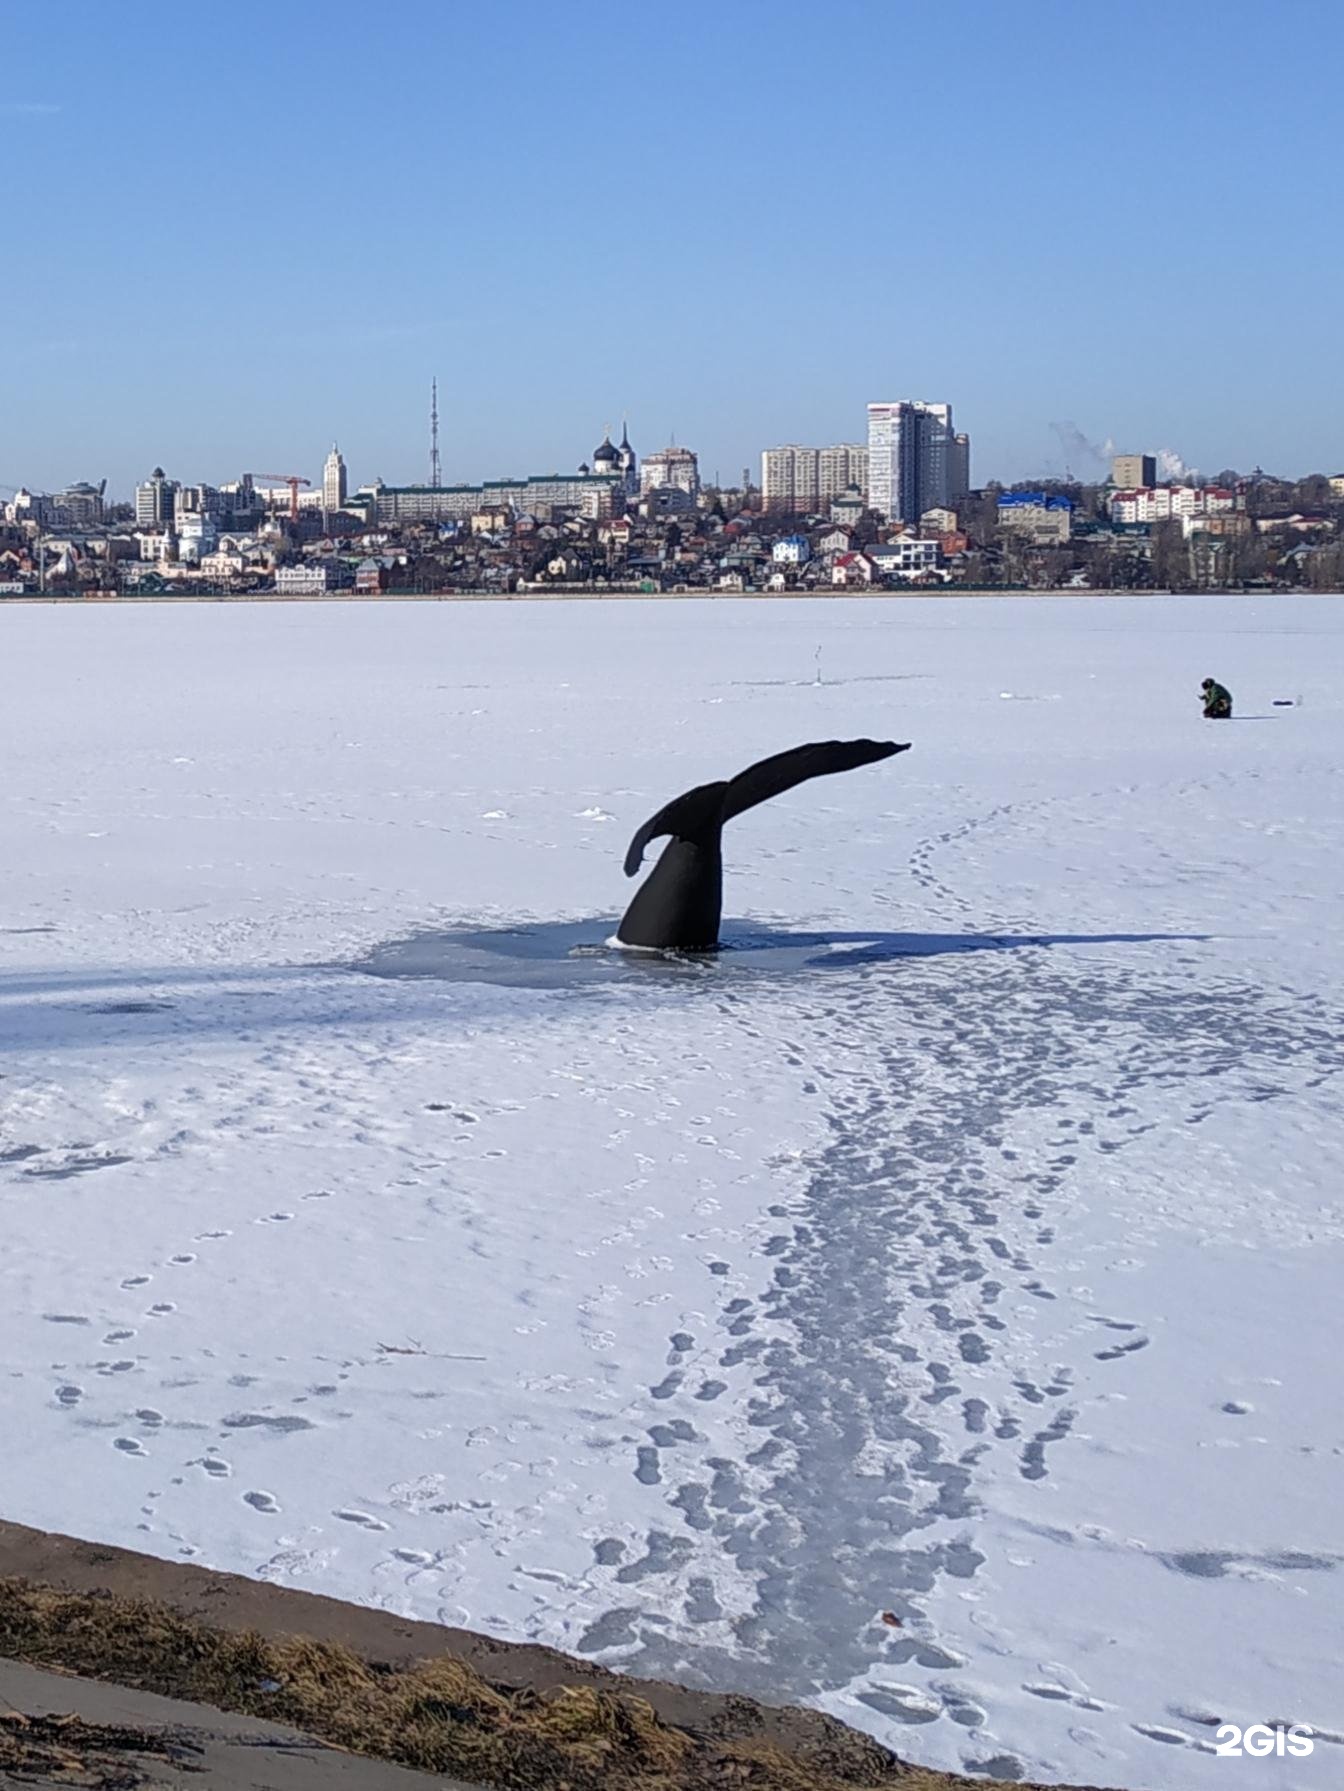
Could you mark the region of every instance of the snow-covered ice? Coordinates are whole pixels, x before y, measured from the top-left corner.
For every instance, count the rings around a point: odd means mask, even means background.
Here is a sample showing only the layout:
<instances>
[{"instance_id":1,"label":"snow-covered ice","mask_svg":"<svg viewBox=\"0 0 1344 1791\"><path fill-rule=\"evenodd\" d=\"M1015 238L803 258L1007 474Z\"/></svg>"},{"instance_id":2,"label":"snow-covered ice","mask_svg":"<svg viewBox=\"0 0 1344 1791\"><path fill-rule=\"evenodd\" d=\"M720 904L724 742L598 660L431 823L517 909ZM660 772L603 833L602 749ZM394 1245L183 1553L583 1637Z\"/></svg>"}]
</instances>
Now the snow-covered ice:
<instances>
[{"instance_id":1,"label":"snow-covered ice","mask_svg":"<svg viewBox=\"0 0 1344 1791\"><path fill-rule=\"evenodd\" d=\"M4 607L0 809L1 1516L582 1652L625 1669L819 1703L926 1763L1184 1791L1243 1773L1277 1786L1325 1787L1344 1772L1340 1116L1344 598ZM909 756L802 788L733 822L725 837L729 950L708 964L603 953L629 892L619 862L634 827L677 791L805 739L864 734L913 740ZM1313 1724L1313 1757L1231 1767L1211 1754L1215 1722ZM1202 723L1197 685L1210 672L1234 690L1237 721Z\"/></svg>"}]
</instances>

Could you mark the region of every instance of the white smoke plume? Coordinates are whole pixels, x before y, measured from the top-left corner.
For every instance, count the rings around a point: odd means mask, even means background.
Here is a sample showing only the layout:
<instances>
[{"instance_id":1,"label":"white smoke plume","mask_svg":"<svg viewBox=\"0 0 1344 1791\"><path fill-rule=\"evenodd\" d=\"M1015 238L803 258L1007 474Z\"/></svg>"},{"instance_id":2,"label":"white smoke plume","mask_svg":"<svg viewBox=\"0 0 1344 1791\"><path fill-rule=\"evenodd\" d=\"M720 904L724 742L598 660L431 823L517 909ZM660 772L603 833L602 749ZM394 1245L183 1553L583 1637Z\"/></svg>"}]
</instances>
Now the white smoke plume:
<instances>
[{"instance_id":1,"label":"white smoke plume","mask_svg":"<svg viewBox=\"0 0 1344 1791\"><path fill-rule=\"evenodd\" d=\"M1165 447L1158 450L1156 456L1159 483L1193 483L1198 477L1197 469L1187 464L1179 452L1172 448Z\"/></svg>"},{"instance_id":2,"label":"white smoke plume","mask_svg":"<svg viewBox=\"0 0 1344 1791\"><path fill-rule=\"evenodd\" d=\"M1117 452L1114 442L1109 438L1100 443L1095 443L1085 436L1074 421L1054 421L1050 426L1057 438L1063 451L1067 468L1073 475L1086 481L1088 475L1108 471L1111 457Z\"/></svg>"}]
</instances>

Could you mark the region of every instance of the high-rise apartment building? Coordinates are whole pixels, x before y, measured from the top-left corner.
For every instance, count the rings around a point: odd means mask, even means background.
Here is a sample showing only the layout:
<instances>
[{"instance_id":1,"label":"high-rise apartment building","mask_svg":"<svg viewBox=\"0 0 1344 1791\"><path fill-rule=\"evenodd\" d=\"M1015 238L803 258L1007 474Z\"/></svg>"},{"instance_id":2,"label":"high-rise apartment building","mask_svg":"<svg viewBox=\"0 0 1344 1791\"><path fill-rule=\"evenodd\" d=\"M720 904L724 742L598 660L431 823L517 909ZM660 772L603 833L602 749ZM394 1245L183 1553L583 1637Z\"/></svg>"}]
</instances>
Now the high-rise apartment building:
<instances>
[{"instance_id":1,"label":"high-rise apartment building","mask_svg":"<svg viewBox=\"0 0 1344 1791\"><path fill-rule=\"evenodd\" d=\"M818 463L818 494L822 507L852 486L857 487L861 493L866 493L868 482L868 451L865 446L855 443L841 443L819 450Z\"/></svg>"},{"instance_id":2,"label":"high-rise apartment building","mask_svg":"<svg viewBox=\"0 0 1344 1791\"><path fill-rule=\"evenodd\" d=\"M1157 482L1157 465L1155 456L1143 454L1125 454L1113 456L1111 470L1111 485L1122 491L1153 487Z\"/></svg>"},{"instance_id":3,"label":"high-rise apartment building","mask_svg":"<svg viewBox=\"0 0 1344 1791\"><path fill-rule=\"evenodd\" d=\"M971 488L970 473L970 437L965 432L953 435L950 456L950 487L947 498L948 506L955 507L960 499L966 498Z\"/></svg>"},{"instance_id":4,"label":"high-rise apartment building","mask_svg":"<svg viewBox=\"0 0 1344 1791\"><path fill-rule=\"evenodd\" d=\"M842 494L852 485L866 489L868 453L860 444L840 444L818 449L794 444L765 450L762 455L762 489L764 510L785 514L804 514L824 510L832 499Z\"/></svg>"},{"instance_id":5,"label":"high-rise apartment building","mask_svg":"<svg viewBox=\"0 0 1344 1791\"><path fill-rule=\"evenodd\" d=\"M805 514L818 508L819 496L819 450L791 444L762 451L762 503L765 511L783 514Z\"/></svg>"},{"instance_id":6,"label":"high-rise apartment building","mask_svg":"<svg viewBox=\"0 0 1344 1791\"><path fill-rule=\"evenodd\" d=\"M668 488L681 490L693 498L698 497L700 486L697 456L692 451L674 445L646 456L639 470L639 483L641 496L653 490Z\"/></svg>"},{"instance_id":7,"label":"high-rise apartment building","mask_svg":"<svg viewBox=\"0 0 1344 1791\"><path fill-rule=\"evenodd\" d=\"M58 515L69 527L90 527L103 521L106 480L96 486L86 481L77 482L55 496L55 505Z\"/></svg>"},{"instance_id":8,"label":"high-rise apartment building","mask_svg":"<svg viewBox=\"0 0 1344 1791\"><path fill-rule=\"evenodd\" d=\"M340 454L337 444L333 443L333 447L324 464L322 486L322 499L324 511L338 511L344 507L347 496L347 474L345 462Z\"/></svg>"},{"instance_id":9,"label":"high-rise apartment building","mask_svg":"<svg viewBox=\"0 0 1344 1791\"><path fill-rule=\"evenodd\" d=\"M870 508L895 521L915 520L931 507L954 507L969 487L969 438L953 432L951 406L944 403L902 401L869 404L868 487Z\"/></svg>"},{"instance_id":10,"label":"high-rise apartment building","mask_svg":"<svg viewBox=\"0 0 1344 1791\"><path fill-rule=\"evenodd\" d=\"M177 489L177 482L166 477L162 467L155 467L149 479L138 485L135 492L136 527L147 529L166 527L172 523L174 516L174 500Z\"/></svg>"}]
</instances>

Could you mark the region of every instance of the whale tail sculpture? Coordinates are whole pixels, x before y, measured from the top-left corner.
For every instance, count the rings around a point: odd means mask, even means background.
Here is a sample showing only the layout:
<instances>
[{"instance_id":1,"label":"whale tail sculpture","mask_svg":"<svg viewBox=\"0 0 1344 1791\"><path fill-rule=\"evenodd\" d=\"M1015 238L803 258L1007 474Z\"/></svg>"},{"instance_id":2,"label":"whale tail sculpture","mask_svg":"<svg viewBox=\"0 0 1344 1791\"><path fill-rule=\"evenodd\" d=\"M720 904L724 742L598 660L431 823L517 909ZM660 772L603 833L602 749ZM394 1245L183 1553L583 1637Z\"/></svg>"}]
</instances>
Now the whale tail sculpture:
<instances>
[{"instance_id":1,"label":"whale tail sculpture","mask_svg":"<svg viewBox=\"0 0 1344 1791\"><path fill-rule=\"evenodd\" d=\"M650 877L639 887L616 932L617 943L634 947L706 952L717 948L722 902L721 832L728 820L809 779L859 767L910 749L908 744L863 740L808 743L760 761L732 779L701 785L674 799L643 824L632 840L623 866L627 877L637 874L650 840L671 835Z\"/></svg>"}]
</instances>

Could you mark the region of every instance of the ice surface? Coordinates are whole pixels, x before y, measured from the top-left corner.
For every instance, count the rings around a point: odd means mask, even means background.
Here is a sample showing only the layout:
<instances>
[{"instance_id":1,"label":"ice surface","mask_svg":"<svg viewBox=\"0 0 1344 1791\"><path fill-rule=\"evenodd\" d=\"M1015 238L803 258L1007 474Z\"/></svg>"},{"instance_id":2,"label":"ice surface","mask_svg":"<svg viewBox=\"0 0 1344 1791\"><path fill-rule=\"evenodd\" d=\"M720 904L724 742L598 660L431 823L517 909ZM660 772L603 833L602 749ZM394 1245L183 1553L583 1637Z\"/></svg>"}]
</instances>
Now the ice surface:
<instances>
[{"instance_id":1,"label":"ice surface","mask_svg":"<svg viewBox=\"0 0 1344 1791\"><path fill-rule=\"evenodd\" d=\"M5 785L0 810L1 1513L15 1519L572 1649L629 1669L820 1703L929 1763L1183 1791L1237 1772L1210 1754L1215 1722L1304 1721L1322 1732L1314 1757L1260 1769L1278 1787L1332 1784L1341 1771L1340 1156L1341 598L0 608ZM862 734L913 739L909 756L795 791L732 823L725 836L728 949L704 960L611 952L628 836L669 795L802 740ZM1197 686L1210 672L1231 687L1244 721L1203 724Z\"/></svg>"}]
</instances>

